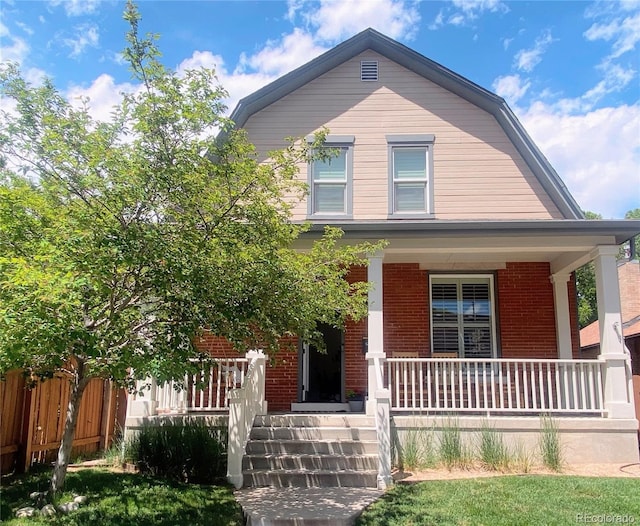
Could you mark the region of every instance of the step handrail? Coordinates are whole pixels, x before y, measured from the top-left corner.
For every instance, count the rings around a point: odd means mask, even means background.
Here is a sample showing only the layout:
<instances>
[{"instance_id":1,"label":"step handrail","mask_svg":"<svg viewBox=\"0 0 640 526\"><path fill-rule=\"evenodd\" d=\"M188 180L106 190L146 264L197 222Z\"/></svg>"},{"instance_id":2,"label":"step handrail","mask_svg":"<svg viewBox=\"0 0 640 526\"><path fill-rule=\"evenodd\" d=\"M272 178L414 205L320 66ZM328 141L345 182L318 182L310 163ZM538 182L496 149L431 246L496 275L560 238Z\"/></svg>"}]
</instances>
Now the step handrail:
<instances>
[{"instance_id":1,"label":"step handrail","mask_svg":"<svg viewBox=\"0 0 640 526\"><path fill-rule=\"evenodd\" d=\"M228 433L227 468L227 480L238 489L243 486L242 460L250 432L256 415L263 415L267 413L267 404L265 400L265 368L266 358L262 350L248 351L246 356L249 361L249 365L241 388L232 389L228 392L229 404Z\"/></svg>"}]
</instances>

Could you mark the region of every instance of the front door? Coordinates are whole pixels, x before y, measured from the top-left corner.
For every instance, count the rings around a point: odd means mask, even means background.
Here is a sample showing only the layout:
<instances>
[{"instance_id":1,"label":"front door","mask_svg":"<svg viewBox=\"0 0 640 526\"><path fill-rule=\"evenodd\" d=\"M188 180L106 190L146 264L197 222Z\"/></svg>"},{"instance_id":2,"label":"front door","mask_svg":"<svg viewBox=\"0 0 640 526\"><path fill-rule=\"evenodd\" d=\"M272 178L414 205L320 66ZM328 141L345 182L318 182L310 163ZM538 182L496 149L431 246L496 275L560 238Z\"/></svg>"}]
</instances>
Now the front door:
<instances>
[{"instance_id":1,"label":"front door","mask_svg":"<svg viewBox=\"0 0 640 526\"><path fill-rule=\"evenodd\" d=\"M326 348L326 353L321 353L313 346L304 345L301 350L301 394L300 398L302 402L316 402L320 403L339 402L344 401L343 384L343 356L344 340L342 330L322 323L319 328L322 333Z\"/></svg>"}]
</instances>

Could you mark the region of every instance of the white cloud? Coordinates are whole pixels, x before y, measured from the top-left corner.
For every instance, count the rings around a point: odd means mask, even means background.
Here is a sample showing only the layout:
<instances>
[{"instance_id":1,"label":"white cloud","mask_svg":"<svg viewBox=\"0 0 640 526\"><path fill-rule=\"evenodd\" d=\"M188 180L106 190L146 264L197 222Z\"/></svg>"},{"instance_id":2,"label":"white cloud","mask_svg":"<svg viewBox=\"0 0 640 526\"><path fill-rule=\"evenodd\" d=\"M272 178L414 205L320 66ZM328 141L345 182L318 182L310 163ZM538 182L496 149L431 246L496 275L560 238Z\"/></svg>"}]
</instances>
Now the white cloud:
<instances>
[{"instance_id":1,"label":"white cloud","mask_svg":"<svg viewBox=\"0 0 640 526\"><path fill-rule=\"evenodd\" d=\"M102 74L92 82L89 87L73 85L69 88L65 94L66 97L72 105L80 106L83 100L88 99L88 110L91 117L97 120L105 122L111 120L112 109L122 101L122 93L134 93L139 87L133 84L129 83L116 84L114 80L110 75Z\"/></svg>"},{"instance_id":2,"label":"white cloud","mask_svg":"<svg viewBox=\"0 0 640 526\"><path fill-rule=\"evenodd\" d=\"M494 12L503 12L508 11L508 7L500 0L453 0L452 4L466 13L473 13L474 15L485 11Z\"/></svg>"},{"instance_id":3,"label":"white cloud","mask_svg":"<svg viewBox=\"0 0 640 526\"><path fill-rule=\"evenodd\" d=\"M542 60L542 56L549 46L553 41L550 31L544 31L535 41L533 48L529 49L524 49L517 52L515 56L515 65L517 69L527 72L531 72Z\"/></svg>"},{"instance_id":4,"label":"white cloud","mask_svg":"<svg viewBox=\"0 0 640 526\"><path fill-rule=\"evenodd\" d=\"M628 209L637 208L640 198L640 104L601 108L581 114L566 114L554 107L538 102L520 114L520 118L529 133L557 171L583 209L600 213L606 218L621 218Z\"/></svg>"},{"instance_id":5,"label":"white cloud","mask_svg":"<svg viewBox=\"0 0 640 526\"><path fill-rule=\"evenodd\" d=\"M589 106L592 107L610 93L620 92L632 81L635 76L636 72L630 69L626 69L618 65L610 64L605 68L605 76L595 87L591 89L582 96L582 101Z\"/></svg>"},{"instance_id":6,"label":"white cloud","mask_svg":"<svg viewBox=\"0 0 640 526\"><path fill-rule=\"evenodd\" d=\"M436 17L432 23L428 25L428 29L432 30L436 30L444 24L444 15L442 10L440 10L436 16Z\"/></svg>"},{"instance_id":7,"label":"white cloud","mask_svg":"<svg viewBox=\"0 0 640 526\"><path fill-rule=\"evenodd\" d=\"M526 93L530 86L530 81L525 81L518 75L508 75L506 76L499 77L493 82L492 86L495 93L504 98L510 106L514 106Z\"/></svg>"},{"instance_id":8,"label":"white cloud","mask_svg":"<svg viewBox=\"0 0 640 526\"><path fill-rule=\"evenodd\" d=\"M292 34L285 35L280 41L268 41L263 49L251 56L241 55L238 72L242 73L249 68L266 74L280 76L307 62L324 52L326 48L316 45L312 36L299 28L295 28Z\"/></svg>"},{"instance_id":9,"label":"white cloud","mask_svg":"<svg viewBox=\"0 0 640 526\"><path fill-rule=\"evenodd\" d=\"M89 47L97 47L99 42L99 31L97 25L93 24L83 24L75 27L75 38L67 37L62 39L63 44L71 49L70 58L77 58Z\"/></svg>"},{"instance_id":10,"label":"white cloud","mask_svg":"<svg viewBox=\"0 0 640 526\"><path fill-rule=\"evenodd\" d=\"M635 13L634 15L616 18L607 23L594 23L584 34L585 38L590 41L600 40L613 41L611 53L607 59L617 58L630 51L633 51L640 40L640 13Z\"/></svg>"},{"instance_id":11,"label":"white cloud","mask_svg":"<svg viewBox=\"0 0 640 526\"><path fill-rule=\"evenodd\" d=\"M5 61L9 61L17 63L21 68L23 77L29 82L35 85L41 84L45 76L44 71L38 68L26 66L25 63L27 60L30 48L27 42L22 38L12 35L8 28L0 21L0 42L3 42L0 46L0 60Z\"/></svg>"},{"instance_id":12,"label":"white cloud","mask_svg":"<svg viewBox=\"0 0 640 526\"><path fill-rule=\"evenodd\" d=\"M289 15L299 14L309 28L314 28L314 40L329 43L334 43L349 37L369 27L373 28L395 39L410 40L416 34L421 18L418 10L415 5L404 0L320 0L319 5L309 1L289 0Z\"/></svg>"},{"instance_id":13,"label":"white cloud","mask_svg":"<svg viewBox=\"0 0 640 526\"><path fill-rule=\"evenodd\" d=\"M305 0L287 0L287 13L284 18L293 23L295 20L299 12L304 8Z\"/></svg>"},{"instance_id":14,"label":"white cloud","mask_svg":"<svg viewBox=\"0 0 640 526\"><path fill-rule=\"evenodd\" d=\"M64 7L67 16L77 16L89 14L96 12L102 0L49 0L49 4L54 7L61 5Z\"/></svg>"},{"instance_id":15,"label":"white cloud","mask_svg":"<svg viewBox=\"0 0 640 526\"><path fill-rule=\"evenodd\" d=\"M449 17L448 22L451 25L458 26L462 26L467 22L467 18L461 13L457 13Z\"/></svg>"},{"instance_id":16,"label":"white cloud","mask_svg":"<svg viewBox=\"0 0 640 526\"><path fill-rule=\"evenodd\" d=\"M2 43L0 46L0 59L3 61L12 61L21 64L24 60L28 53L30 48L25 40L19 37L12 35L7 26L0 22L0 38Z\"/></svg>"},{"instance_id":17,"label":"white cloud","mask_svg":"<svg viewBox=\"0 0 640 526\"><path fill-rule=\"evenodd\" d=\"M215 55L208 51L196 51L191 56L180 63L176 69L177 73L181 76L187 69L197 69L201 67L210 69L214 69L219 82L224 88L228 92L229 96L225 101L229 112L234 109L240 99L250 94L260 88L276 79L279 75L268 74L262 71L250 72L246 72L237 70L232 72L228 70L224 60L221 56Z\"/></svg>"},{"instance_id":18,"label":"white cloud","mask_svg":"<svg viewBox=\"0 0 640 526\"><path fill-rule=\"evenodd\" d=\"M34 31L31 27L24 23L19 21L16 21L15 23L17 27L18 27L24 32L31 37L34 33Z\"/></svg>"},{"instance_id":19,"label":"white cloud","mask_svg":"<svg viewBox=\"0 0 640 526\"><path fill-rule=\"evenodd\" d=\"M443 25L446 17L446 23L455 26L464 26L472 23L480 17L484 12L503 14L509 12L509 8L502 0L454 0L448 5L440 10L433 23L428 26L432 30L437 29Z\"/></svg>"}]
</instances>

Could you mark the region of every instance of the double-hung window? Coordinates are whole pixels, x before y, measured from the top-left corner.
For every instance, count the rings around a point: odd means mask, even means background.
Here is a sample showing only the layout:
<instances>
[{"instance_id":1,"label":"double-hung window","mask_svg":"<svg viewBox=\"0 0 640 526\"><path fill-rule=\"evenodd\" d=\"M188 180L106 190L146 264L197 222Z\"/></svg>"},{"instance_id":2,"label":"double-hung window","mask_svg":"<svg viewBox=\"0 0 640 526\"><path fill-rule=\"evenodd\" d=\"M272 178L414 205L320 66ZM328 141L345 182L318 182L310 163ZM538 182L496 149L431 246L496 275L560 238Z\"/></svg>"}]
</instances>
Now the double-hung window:
<instances>
[{"instance_id":1,"label":"double-hung window","mask_svg":"<svg viewBox=\"0 0 640 526\"><path fill-rule=\"evenodd\" d=\"M310 194L308 202L308 215L312 217L329 219L335 217L346 218L352 215L352 175L353 153L353 136L334 136L328 135L324 145L323 157L310 163L309 174L309 184Z\"/></svg>"},{"instance_id":2,"label":"double-hung window","mask_svg":"<svg viewBox=\"0 0 640 526\"><path fill-rule=\"evenodd\" d=\"M394 217L412 217L423 218L432 216L433 204L432 185L433 163L432 155L433 151L434 135L400 135L386 136L389 150L389 216Z\"/></svg>"},{"instance_id":3,"label":"double-hung window","mask_svg":"<svg viewBox=\"0 0 640 526\"><path fill-rule=\"evenodd\" d=\"M434 355L441 353L455 353L461 358L479 359L496 357L496 331L493 275L431 275L430 280L431 318L431 348Z\"/></svg>"}]
</instances>

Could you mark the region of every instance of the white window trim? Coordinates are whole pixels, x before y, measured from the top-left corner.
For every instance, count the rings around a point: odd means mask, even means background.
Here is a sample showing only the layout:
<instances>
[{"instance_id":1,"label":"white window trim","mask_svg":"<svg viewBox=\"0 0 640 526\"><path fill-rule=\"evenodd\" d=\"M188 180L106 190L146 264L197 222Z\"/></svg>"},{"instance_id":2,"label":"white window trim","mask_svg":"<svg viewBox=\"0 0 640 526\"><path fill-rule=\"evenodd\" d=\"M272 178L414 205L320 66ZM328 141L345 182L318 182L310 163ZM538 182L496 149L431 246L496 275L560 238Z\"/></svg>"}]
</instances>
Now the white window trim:
<instances>
[{"instance_id":1,"label":"white window trim","mask_svg":"<svg viewBox=\"0 0 640 526\"><path fill-rule=\"evenodd\" d=\"M387 135L386 139L388 147L388 213L390 219L426 219L434 217L433 176L433 148L435 141L435 136L432 134L413 134L411 135ZM402 182L424 182L425 186L425 211L399 212L395 210L395 189L394 168L394 149L399 148L413 148L425 148L427 157L426 168L426 179L403 179Z\"/></svg>"},{"instance_id":2,"label":"white window trim","mask_svg":"<svg viewBox=\"0 0 640 526\"><path fill-rule=\"evenodd\" d=\"M492 343L491 354L491 358L498 358L498 352L497 327L498 324L495 296L495 274L453 274L449 273L445 274L437 273L429 274L429 304L430 334L430 348L431 356L434 357L433 327L434 329L433 310L432 284L434 278L440 280L453 280L462 281L467 280L488 279L489 283L491 327L491 339ZM458 333L459 343L458 350L460 359L465 356L460 355L460 350L464 351L464 346L461 342L463 338L461 334L461 323L458 319Z\"/></svg>"},{"instance_id":3,"label":"white window trim","mask_svg":"<svg viewBox=\"0 0 640 526\"><path fill-rule=\"evenodd\" d=\"M315 211L315 197L314 192L315 184L313 176L313 162L308 162L308 174L307 179L309 191L307 198L307 215L309 219L320 219L324 220L339 219L353 219L353 149L355 137L351 135L327 135L322 147L331 148L342 148L346 150L345 157L346 181L342 180L338 181L325 180L322 182L329 185L333 183L345 184L345 211L333 213ZM313 142L315 136L311 135L305 139L309 142Z\"/></svg>"}]
</instances>

